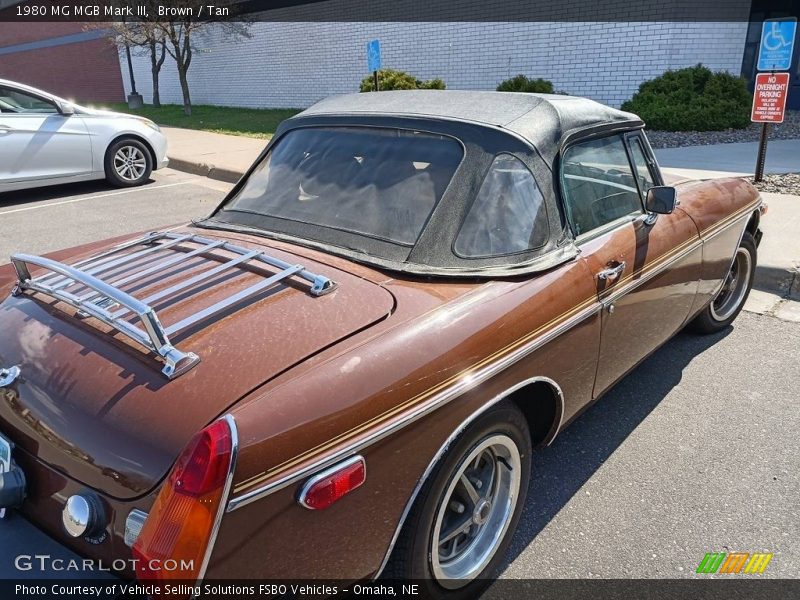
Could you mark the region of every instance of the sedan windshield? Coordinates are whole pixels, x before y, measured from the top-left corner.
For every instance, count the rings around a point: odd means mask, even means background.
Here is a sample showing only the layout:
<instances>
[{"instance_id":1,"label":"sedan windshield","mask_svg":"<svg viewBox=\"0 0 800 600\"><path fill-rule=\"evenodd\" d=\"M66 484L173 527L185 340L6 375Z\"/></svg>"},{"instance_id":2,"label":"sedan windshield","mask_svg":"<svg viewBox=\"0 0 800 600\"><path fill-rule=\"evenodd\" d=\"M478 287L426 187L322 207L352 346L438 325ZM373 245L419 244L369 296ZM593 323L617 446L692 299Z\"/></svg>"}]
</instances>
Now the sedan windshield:
<instances>
[{"instance_id":1,"label":"sedan windshield","mask_svg":"<svg viewBox=\"0 0 800 600\"><path fill-rule=\"evenodd\" d=\"M408 130L366 127L311 127L291 130L278 141L224 208L229 222L238 220L230 212L264 216L264 228L279 233L296 233L298 224L306 224L332 230L365 236L405 246L412 246L417 240L429 216L441 198L463 156L462 144L447 136ZM320 238L319 234L309 232L307 238Z\"/></svg>"}]
</instances>

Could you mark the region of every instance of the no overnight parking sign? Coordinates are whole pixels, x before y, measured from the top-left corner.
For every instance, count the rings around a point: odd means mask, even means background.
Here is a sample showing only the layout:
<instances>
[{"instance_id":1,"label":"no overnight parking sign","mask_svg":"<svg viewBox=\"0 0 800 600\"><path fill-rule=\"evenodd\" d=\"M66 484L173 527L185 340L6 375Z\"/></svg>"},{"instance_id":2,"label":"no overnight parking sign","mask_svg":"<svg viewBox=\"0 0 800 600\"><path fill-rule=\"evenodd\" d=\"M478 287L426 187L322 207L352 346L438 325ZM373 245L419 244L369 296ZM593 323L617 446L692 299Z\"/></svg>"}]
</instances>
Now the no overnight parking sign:
<instances>
[{"instance_id":1,"label":"no overnight parking sign","mask_svg":"<svg viewBox=\"0 0 800 600\"><path fill-rule=\"evenodd\" d=\"M766 123L783 123L789 83L789 73L758 73L756 78L751 116L751 121Z\"/></svg>"}]
</instances>

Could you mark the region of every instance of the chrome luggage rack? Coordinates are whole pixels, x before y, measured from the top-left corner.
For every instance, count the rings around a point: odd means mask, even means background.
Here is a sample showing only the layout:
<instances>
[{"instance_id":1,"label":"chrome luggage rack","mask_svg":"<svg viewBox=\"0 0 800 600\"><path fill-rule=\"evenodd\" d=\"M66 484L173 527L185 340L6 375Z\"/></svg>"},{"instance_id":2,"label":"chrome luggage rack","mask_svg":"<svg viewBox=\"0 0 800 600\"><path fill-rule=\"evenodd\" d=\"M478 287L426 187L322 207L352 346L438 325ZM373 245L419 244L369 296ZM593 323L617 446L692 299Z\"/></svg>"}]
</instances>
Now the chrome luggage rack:
<instances>
[{"instance_id":1,"label":"chrome luggage rack","mask_svg":"<svg viewBox=\"0 0 800 600\"><path fill-rule=\"evenodd\" d=\"M82 317L94 317L154 353L164 361L162 372L170 380L188 371L200 361L200 357L191 352L184 352L170 344L170 337L291 277L300 277L311 284L310 293L317 297L336 289L336 284L326 277L309 272L301 265L293 265L268 255L261 251L248 249L222 240L213 240L196 235L168 232L152 232L142 237L122 244L102 253L70 265L34 255L15 254L10 257L19 278L13 295L20 295L29 290L49 296L74 307ZM259 262L280 270L262 280L168 326L162 325L151 303L176 298L165 308L171 308L192 295L177 296L179 292L200 284L236 267L241 268L250 261ZM140 300L118 287L165 271L200 255L216 265L175 283ZM109 276L110 282L100 278L101 274L135 261L136 265L131 272ZM34 278L30 276L29 265L41 267L50 272ZM212 254L221 250L237 255L230 259ZM162 251L172 249L175 255L165 257ZM153 259L141 261L150 255ZM141 327L134 323L137 317Z\"/></svg>"}]
</instances>

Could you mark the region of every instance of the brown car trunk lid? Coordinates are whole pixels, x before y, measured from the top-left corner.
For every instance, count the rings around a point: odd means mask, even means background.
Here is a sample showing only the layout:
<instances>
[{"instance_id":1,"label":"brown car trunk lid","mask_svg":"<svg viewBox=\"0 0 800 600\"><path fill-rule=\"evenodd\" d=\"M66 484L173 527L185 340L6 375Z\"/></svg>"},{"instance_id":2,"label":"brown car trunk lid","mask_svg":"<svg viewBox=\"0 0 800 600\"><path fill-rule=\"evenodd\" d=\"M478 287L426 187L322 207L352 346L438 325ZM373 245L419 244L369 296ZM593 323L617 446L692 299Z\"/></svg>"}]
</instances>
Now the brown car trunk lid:
<instances>
[{"instance_id":1,"label":"brown car trunk lid","mask_svg":"<svg viewBox=\"0 0 800 600\"><path fill-rule=\"evenodd\" d=\"M385 289L343 269L317 263L311 259L250 241L243 244L237 240L235 244L266 251L269 255L330 278L338 284L334 292L316 297L309 292L309 282L293 277L174 336L170 341L183 351L196 353L201 359L198 365L172 381L165 377L155 356L102 322L76 314L76 310L48 296L30 291L6 298L0 306L0 367L19 366L22 373L14 384L0 390L0 432L22 448L68 476L116 498L133 498L150 491L161 479L189 438L249 391L315 353L386 317L393 310L393 296ZM164 325L182 320L274 274L275 268L247 264L179 292L180 298L163 298L152 305ZM214 265L207 255L120 288L139 299L159 292ZM142 268L142 263L126 264L102 276L104 280L115 282ZM155 253L163 260L179 247ZM214 261L230 259L223 254ZM70 263L85 258L77 255Z\"/></svg>"}]
</instances>

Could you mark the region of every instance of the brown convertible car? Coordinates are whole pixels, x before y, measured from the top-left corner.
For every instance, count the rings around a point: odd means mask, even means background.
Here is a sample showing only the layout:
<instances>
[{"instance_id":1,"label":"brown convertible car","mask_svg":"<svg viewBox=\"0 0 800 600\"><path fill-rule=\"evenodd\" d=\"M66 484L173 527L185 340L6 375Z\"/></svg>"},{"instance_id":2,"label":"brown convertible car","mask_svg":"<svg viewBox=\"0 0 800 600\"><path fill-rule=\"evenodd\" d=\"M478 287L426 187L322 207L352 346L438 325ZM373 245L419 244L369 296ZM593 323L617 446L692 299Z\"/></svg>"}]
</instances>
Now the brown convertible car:
<instances>
[{"instance_id":1,"label":"brown convertible car","mask_svg":"<svg viewBox=\"0 0 800 600\"><path fill-rule=\"evenodd\" d=\"M412 91L352 95L327 99L283 123L261 156L210 216L190 224L39 256L17 254L0 271L0 506L22 516L78 555L116 565L121 577L162 582L229 578L367 580L377 576L423 580L426 592L447 597L475 597L500 564L528 494L532 447L550 443L567 424L647 356L687 325L704 334L725 329L739 313L752 284L763 204L757 191L742 179L665 182L637 117L581 98L513 93Z\"/></svg>"}]
</instances>

